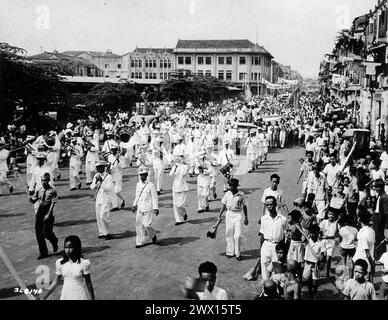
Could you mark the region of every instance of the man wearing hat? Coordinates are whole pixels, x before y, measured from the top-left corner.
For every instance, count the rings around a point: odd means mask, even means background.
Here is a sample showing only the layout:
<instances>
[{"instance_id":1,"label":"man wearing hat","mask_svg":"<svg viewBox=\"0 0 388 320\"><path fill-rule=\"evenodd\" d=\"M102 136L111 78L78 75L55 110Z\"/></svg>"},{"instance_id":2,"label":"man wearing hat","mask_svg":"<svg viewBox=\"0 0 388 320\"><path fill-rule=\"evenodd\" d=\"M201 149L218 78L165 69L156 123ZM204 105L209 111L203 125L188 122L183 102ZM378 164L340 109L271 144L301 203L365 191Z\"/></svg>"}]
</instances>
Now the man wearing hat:
<instances>
[{"instance_id":1,"label":"man wearing hat","mask_svg":"<svg viewBox=\"0 0 388 320\"><path fill-rule=\"evenodd\" d=\"M247 172L252 173L253 173L256 167L256 151L257 147L256 138L254 137L254 133L255 132L251 131L248 133L248 137L245 144L247 155L247 159L249 171Z\"/></svg>"},{"instance_id":2,"label":"man wearing hat","mask_svg":"<svg viewBox=\"0 0 388 320\"><path fill-rule=\"evenodd\" d=\"M219 219L221 219L223 213L226 211L226 256L229 258L236 257L237 261L242 261L241 250L242 225L243 221L243 215L245 216L244 223L247 227L248 221L247 202L244 193L238 190L239 183L239 179L231 178L228 183L230 188L225 194L221 201L223 206L219 214Z\"/></svg>"},{"instance_id":3,"label":"man wearing hat","mask_svg":"<svg viewBox=\"0 0 388 320\"><path fill-rule=\"evenodd\" d=\"M102 149L102 153L106 153L111 152L111 145L117 142L115 142L114 137L113 132L109 130L109 131L106 132L107 139L104 143Z\"/></svg>"},{"instance_id":4,"label":"man wearing hat","mask_svg":"<svg viewBox=\"0 0 388 320\"><path fill-rule=\"evenodd\" d=\"M32 172L32 177L29 186L29 192L31 195L33 194L42 187L42 180L45 173L49 173L50 177L50 183L51 187L54 187L52 168L46 165L46 158L47 160L46 154L42 152L37 152L36 157L38 162Z\"/></svg>"},{"instance_id":5,"label":"man wearing hat","mask_svg":"<svg viewBox=\"0 0 388 320\"><path fill-rule=\"evenodd\" d=\"M173 149L173 155L174 157L178 155L178 154L182 154L186 156L186 144L184 143L184 139L182 135L180 135L176 137L176 139L177 143Z\"/></svg>"},{"instance_id":6,"label":"man wearing hat","mask_svg":"<svg viewBox=\"0 0 388 320\"><path fill-rule=\"evenodd\" d=\"M34 154L37 150L37 144L33 141L35 140L35 136L31 135L27 135L25 153L26 157L27 155L26 161L27 179L27 183L29 186L32 178L32 172L35 166L36 166L38 162Z\"/></svg>"},{"instance_id":7,"label":"man wearing hat","mask_svg":"<svg viewBox=\"0 0 388 320\"><path fill-rule=\"evenodd\" d=\"M0 139L0 148L2 148L0 151L0 194L2 194L2 185L6 185L9 189L10 193L14 192L13 191L13 187L7 178L8 167L7 163L7 159L9 155L9 151L5 148L4 149L5 144L5 140L2 136Z\"/></svg>"},{"instance_id":8,"label":"man wearing hat","mask_svg":"<svg viewBox=\"0 0 388 320\"><path fill-rule=\"evenodd\" d=\"M75 142L77 141L75 137L73 137L71 141L71 144L69 148L70 157L69 168L69 173L70 191L72 191L76 190L76 188L80 189L82 184L81 180L79 176L79 172L81 171L81 159L83 156L83 151L82 147L78 144Z\"/></svg>"},{"instance_id":9,"label":"man wearing hat","mask_svg":"<svg viewBox=\"0 0 388 320\"><path fill-rule=\"evenodd\" d=\"M175 225L179 225L184 223L188 219L186 210L184 206L187 198L187 194L189 190L187 182L189 167L184 161L184 153L180 151L180 152L176 154L175 163L170 171L169 175L174 177L173 185L172 189L173 197L173 202L174 214L176 222Z\"/></svg>"},{"instance_id":10,"label":"man wearing hat","mask_svg":"<svg viewBox=\"0 0 388 320\"><path fill-rule=\"evenodd\" d=\"M96 161L96 166L97 172L93 178L92 184L90 186L91 190L97 189L95 198L96 202L95 208L96 212L96 217L99 235L98 239L104 238L108 240L112 239L109 231L109 223L110 225L109 216L110 210L112 207L112 195L113 183L112 176L105 171L106 167L109 163L103 160Z\"/></svg>"},{"instance_id":11,"label":"man wearing hat","mask_svg":"<svg viewBox=\"0 0 388 320\"><path fill-rule=\"evenodd\" d=\"M207 157L206 151L204 150L198 155L198 159L195 168L195 172L198 176L197 177L197 183L198 209L198 213L201 213L209 211L209 202L210 190L211 176L210 178L211 172L211 165Z\"/></svg>"},{"instance_id":12,"label":"man wearing hat","mask_svg":"<svg viewBox=\"0 0 388 320\"><path fill-rule=\"evenodd\" d=\"M85 167L86 175L86 184L89 185L92 183L92 180L96 172L95 162L98 161L99 157L98 155L100 146L99 145L98 137L94 139L92 130L87 133L87 139L90 144L91 145L87 146L87 151Z\"/></svg>"},{"instance_id":13,"label":"man wearing hat","mask_svg":"<svg viewBox=\"0 0 388 320\"><path fill-rule=\"evenodd\" d=\"M121 201L121 209L125 209L125 203L124 198L122 194L122 188L123 170L125 167L125 158L121 155L119 151L119 147L117 143L111 145L111 153L108 157L108 161L110 165L110 172L112 176L112 180L114 186L112 194L112 202L113 208L111 211L119 211L118 204L120 198Z\"/></svg>"},{"instance_id":14,"label":"man wearing hat","mask_svg":"<svg viewBox=\"0 0 388 320\"><path fill-rule=\"evenodd\" d=\"M156 189L153 183L148 180L148 170L146 166L142 166L138 168L138 173L140 178L136 186L136 194L132 209L132 211L137 211L136 220L136 248L144 247L146 232L154 245L157 240L156 231L152 227L152 218L154 213L156 216L159 214L158 205L158 199Z\"/></svg>"},{"instance_id":15,"label":"man wearing hat","mask_svg":"<svg viewBox=\"0 0 388 320\"><path fill-rule=\"evenodd\" d=\"M167 154L167 152L163 144L164 140L162 136L160 134L154 141L151 145L152 155L152 163L155 176L155 181L157 193L159 196L161 193L163 182L163 173L164 167L165 157Z\"/></svg>"}]
</instances>

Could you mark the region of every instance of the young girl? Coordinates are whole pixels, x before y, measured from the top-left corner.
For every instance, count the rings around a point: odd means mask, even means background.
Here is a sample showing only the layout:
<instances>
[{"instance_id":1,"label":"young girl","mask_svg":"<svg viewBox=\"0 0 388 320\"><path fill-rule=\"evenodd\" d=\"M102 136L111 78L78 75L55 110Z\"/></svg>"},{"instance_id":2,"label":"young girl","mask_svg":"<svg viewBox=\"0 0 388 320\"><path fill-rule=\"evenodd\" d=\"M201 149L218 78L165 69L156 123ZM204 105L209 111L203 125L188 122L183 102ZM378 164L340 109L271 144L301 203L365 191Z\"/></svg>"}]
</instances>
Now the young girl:
<instances>
[{"instance_id":1,"label":"young girl","mask_svg":"<svg viewBox=\"0 0 388 320\"><path fill-rule=\"evenodd\" d=\"M52 293L63 279L63 286L60 300L95 300L93 287L90 276L90 261L83 258L81 240L76 236L68 236L64 242L64 254L63 258L56 261L56 275L54 280L48 290L39 297L39 299L44 300Z\"/></svg>"},{"instance_id":2,"label":"young girl","mask_svg":"<svg viewBox=\"0 0 388 320\"><path fill-rule=\"evenodd\" d=\"M300 223L302 216L301 212L297 210L294 210L289 213L290 219L290 232L291 242L287 256L287 260L295 260L298 264L298 271L301 276L303 270L304 254L305 254L304 249L304 245L302 241L302 235Z\"/></svg>"}]
</instances>

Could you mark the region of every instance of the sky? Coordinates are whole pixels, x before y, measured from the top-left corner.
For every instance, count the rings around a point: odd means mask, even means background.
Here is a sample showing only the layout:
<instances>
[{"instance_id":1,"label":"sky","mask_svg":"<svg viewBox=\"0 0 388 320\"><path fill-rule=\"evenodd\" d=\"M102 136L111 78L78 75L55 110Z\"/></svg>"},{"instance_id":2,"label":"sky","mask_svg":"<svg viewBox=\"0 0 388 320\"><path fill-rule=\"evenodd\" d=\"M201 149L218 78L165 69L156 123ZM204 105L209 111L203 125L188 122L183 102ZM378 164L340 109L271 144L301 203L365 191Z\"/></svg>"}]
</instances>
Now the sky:
<instances>
[{"instance_id":1,"label":"sky","mask_svg":"<svg viewBox=\"0 0 388 320\"><path fill-rule=\"evenodd\" d=\"M44 51L88 50L95 51L104 51L110 48L114 53L123 54L133 51L136 47L174 47L179 39L193 40L198 39L248 39L265 47L275 58L279 62L299 71L305 77L317 77L320 62L324 54L332 51L337 32L349 26L355 17L365 14L377 4L377 0L62 0L0 0L0 41L26 49L29 56Z\"/></svg>"}]
</instances>

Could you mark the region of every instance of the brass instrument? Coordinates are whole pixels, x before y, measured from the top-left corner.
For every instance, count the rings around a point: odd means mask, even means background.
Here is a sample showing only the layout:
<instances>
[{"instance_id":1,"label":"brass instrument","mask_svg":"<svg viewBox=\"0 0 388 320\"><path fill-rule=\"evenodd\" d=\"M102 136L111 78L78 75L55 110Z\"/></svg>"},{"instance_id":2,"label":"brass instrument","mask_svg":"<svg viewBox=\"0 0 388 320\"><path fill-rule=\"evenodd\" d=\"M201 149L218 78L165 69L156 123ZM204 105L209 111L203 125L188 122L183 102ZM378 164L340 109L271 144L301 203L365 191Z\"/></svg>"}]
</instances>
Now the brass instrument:
<instances>
[{"instance_id":1,"label":"brass instrument","mask_svg":"<svg viewBox=\"0 0 388 320\"><path fill-rule=\"evenodd\" d=\"M131 126L126 125L121 127L117 130L116 135L119 136L120 140L121 141L125 143L129 142L129 141L132 136L134 132L133 128L129 127Z\"/></svg>"}]
</instances>

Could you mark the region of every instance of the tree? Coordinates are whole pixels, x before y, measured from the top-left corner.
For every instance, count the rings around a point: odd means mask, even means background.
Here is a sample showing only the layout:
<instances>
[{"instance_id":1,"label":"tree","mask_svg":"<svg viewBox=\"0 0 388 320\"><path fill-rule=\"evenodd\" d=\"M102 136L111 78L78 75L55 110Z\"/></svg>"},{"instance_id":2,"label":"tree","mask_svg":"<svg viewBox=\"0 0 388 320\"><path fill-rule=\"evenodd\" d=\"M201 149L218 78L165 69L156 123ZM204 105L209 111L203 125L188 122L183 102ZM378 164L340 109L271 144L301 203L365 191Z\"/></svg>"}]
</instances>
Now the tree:
<instances>
[{"instance_id":1,"label":"tree","mask_svg":"<svg viewBox=\"0 0 388 320\"><path fill-rule=\"evenodd\" d=\"M17 107L23 108L25 113L25 117L35 114L42 111L48 111L52 102L63 101L63 97L67 94L62 83L61 77L49 67L40 65L27 60L25 56L26 52L24 49L12 46L6 43L0 43L0 126L4 127L7 123L13 119L14 113Z\"/></svg>"},{"instance_id":2,"label":"tree","mask_svg":"<svg viewBox=\"0 0 388 320\"><path fill-rule=\"evenodd\" d=\"M131 111L133 106L135 102L140 100L140 90L136 84L123 80L123 82L118 84L114 84L110 82L106 82L102 84L99 84L93 87L88 94L85 103L88 106L103 106L104 109L109 110L114 110L121 109Z\"/></svg>"},{"instance_id":3,"label":"tree","mask_svg":"<svg viewBox=\"0 0 388 320\"><path fill-rule=\"evenodd\" d=\"M183 69L173 72L170 79L163 82L161 86L162 95L170 100L177 100L179 104L186 104L189 100L195 102L206 102L221 99L226 96L227 88L227 84L214 77L208 76L196 75L187 70L181 70Z\"/></svg>"}]
</instances>

